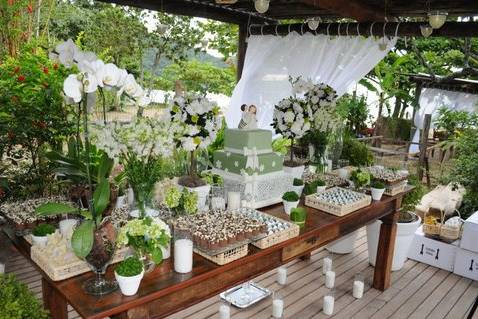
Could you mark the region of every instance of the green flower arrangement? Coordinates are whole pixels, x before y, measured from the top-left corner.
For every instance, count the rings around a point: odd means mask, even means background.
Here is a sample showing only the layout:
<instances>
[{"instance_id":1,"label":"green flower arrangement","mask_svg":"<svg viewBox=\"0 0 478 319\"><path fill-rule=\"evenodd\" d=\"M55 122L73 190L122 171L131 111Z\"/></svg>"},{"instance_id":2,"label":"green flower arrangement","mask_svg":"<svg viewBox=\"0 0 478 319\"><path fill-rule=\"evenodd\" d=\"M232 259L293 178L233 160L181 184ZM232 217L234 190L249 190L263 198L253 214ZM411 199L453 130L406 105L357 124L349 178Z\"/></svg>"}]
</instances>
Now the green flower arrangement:
<instances>
[{"instance_id":1,"label":"green flower arrangement","mask_svg":"<svg viewBox=\"0 0 478 319\"><path fill-rule=\"evenodd\" d=\"M160 219L156 218L147 217L142 219L134 219L127 222L120 230L117 240L117 246L119 247L128 246L134 249L138 256L149 256L155 264L161 263L163 258L161 247L166 248L171 238L169 226Z\"/></svg>"},{"instance_id":2,"label":"green flower arrangement","mask_svg":"<svg viewBox=\"0 0 478 319\"><path fill-rule=\"evenodd\" d=\"M41 224L40 224L33 229L32 233L34 236L41 237L48 236L46 235L53 234L55 231L55 227L49 224L43 224L45 223Z\"/></svg>"},{"instance_id":3,"label":"green flower arrangement","mask_svg":"<svg viewBox=\"0 0 478 319\"><path fill-rule=\"evenodd\" d=\"M178 214L184 212L188 214L195 214L198 209L198 196L196 192L188 191L185 187L182 191L177 187L172 187L166 191L165 202L166 206Z\"/></svg>"},{"instance_id":4,"label":"green flower arrangement","mask_svg":"<svg viewBox=\"0 0 478 319\"><path fill-rule=\"evenodd\" d=\"M299 201L300 197L299 196L296 192L292 191L290 191L285 193L284 193L282 197L283 200L289 202L295 202Z\"/></svg>"},{"instance_id":5,"label":"green flower arrangement","mask_svg":"<svg viewBox=\"0 0 478 319\"><path fill-rule=\"evenodd\" d=\"M370 182L371 177L369 173L365 171L364 171L359 168L359 169L354 170L351 174L351 180L354 184L356 189L358 189L367 186Z\"/></svg>"},{"instance_id":6,"label":"green flower arrangement","mask_svg":"<svg viewBox=\"0 0 478 319\"><path fill-rule=\"evenodd\" d=\"M142 262L138 258L134 256L130 256L124 260L117 266L115 270L118 275L125 277L132 277L138 275L142 272L144 267Z\"/></svg>"}]
</instances>

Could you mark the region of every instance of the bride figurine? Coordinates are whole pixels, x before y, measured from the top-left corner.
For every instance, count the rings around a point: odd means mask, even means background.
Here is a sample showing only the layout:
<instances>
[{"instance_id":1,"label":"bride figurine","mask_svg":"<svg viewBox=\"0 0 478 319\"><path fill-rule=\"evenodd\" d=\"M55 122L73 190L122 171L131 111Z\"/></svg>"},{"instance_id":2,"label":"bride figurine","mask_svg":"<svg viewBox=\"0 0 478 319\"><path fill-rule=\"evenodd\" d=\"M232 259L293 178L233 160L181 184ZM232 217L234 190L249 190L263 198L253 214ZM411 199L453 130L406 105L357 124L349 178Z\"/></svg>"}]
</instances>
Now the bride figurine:
<instances>
[{"instance_id":1,"label":"bride figurine","mask_svg":"<svg viewBox=\"0 0 478 319\"><path fill-rule=\"evenodd\" d=\"M257 107L254 105L246 106L248 105L244 104L241 106L242 116L241 120L238 126L239 129L250 130L257 129L257 121L256 117L257 111Z\"/></svg>"}]
</instances>

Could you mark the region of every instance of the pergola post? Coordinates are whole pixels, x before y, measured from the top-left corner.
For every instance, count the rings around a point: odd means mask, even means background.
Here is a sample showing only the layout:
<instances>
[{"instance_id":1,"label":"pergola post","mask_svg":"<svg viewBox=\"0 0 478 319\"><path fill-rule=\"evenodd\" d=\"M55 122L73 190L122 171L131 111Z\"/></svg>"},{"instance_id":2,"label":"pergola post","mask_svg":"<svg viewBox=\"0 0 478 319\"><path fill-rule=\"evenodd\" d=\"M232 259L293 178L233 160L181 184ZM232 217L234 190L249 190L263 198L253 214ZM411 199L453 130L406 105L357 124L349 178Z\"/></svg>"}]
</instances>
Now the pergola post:
<instances>
[{"instance_id":1,"label":"pergola post","mask_svg":"<svg viewBox=\"0 0 478 319\"><path fill-rule=\"evenodd\" d=\"M427 148L428 146L428 137L431 125L431 114L425 114L424 123L423 129L421 133L420 146L420 151L418 167L417 173L419 181L421 182L423 178L424 168L425 168L427 175L427 182L428 180L428 173L429 175L428 168Z\"/></svg>"},{"instance_id":2,"label":"pergola post","mask_svg":"<svg viewBox=\"0 0 478 319\"><path fill-rule=\"evenodd\" d=\"M248 31L247 24L239 24L238 41L237 62L237 69L236 76L237 82L239 81L242 75L247 47L247 39Z\"/></svg>"}]
</instances>

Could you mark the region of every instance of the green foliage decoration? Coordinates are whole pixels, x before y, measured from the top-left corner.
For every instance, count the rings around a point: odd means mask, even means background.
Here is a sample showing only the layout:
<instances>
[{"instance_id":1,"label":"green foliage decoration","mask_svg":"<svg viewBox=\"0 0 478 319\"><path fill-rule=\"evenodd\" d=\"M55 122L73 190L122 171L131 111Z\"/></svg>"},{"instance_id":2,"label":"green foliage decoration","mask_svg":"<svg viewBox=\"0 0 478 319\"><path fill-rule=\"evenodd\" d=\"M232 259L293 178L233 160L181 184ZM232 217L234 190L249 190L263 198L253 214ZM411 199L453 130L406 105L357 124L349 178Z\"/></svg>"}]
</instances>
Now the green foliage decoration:
<instances>
[{"instance_id":1,"label":"green foliage decoration","mask_svg":"<svg viewBox=\"0 0 478 319\"><path fill-rule=\"evenodd\" d=\"M304 184L303 180L298 178L294 178L293 182L293 186L303 186Z\"/></svg>"},{"instance_id":2,"label":"green foliage decoration","mask_svg":"<svg viewBox=\"0 0 478 319\"><path fill-rule=\"evenodd\" d=\"M143 264L139 259L139 258L134 256L130 256L121 262L119 264L115 269L115 272L119 275L125 277L132 277L140 274L143 270Z\"/></svg>"},{"instance_id":3,"label":"green foliage decoration","mask_svg":"<svg viewBox=\"0 0 478 319\"><path fill-rule=\"evenodd\" d=\"M290 191L283 194L282 198L284 201L293 202L299 201L300 197L299 196L296 192L292 191Z\"/></svg>"},{"instance_id":4,"label":"green foliage decoration","mask_svg":"<svg viewBox=\"0 0 478 319\"><path fill-rule=\"evenodd\" d=\"M425 193L425 188L416 175L410 175L408 178L408 184L415 188L403 196L401 206L401 210L407 212L407 211L414 212L416 206L421 200Z\"/></svg>"},{"instance_id":5,"label":"green foliage decoration","mask_svg":"<svg viewBox=\"0 0 478 319\"><path fill-rule=\"evenodd\" d=\"M386 188L385 184L381 181L376 179L372 179L371 183L370 181L370 186L371 188L380 189L384 189Z\"/></svg>"},{"instance_id":6,"label":"green foliage decoration","mask_svg":"<svg viewBox=\"0 0 478 319\"><path fill-rule=\"evenodd\" d=\"M38 225L32 230L32 234L35 236L40 237L48 236L46 235L53 234L55 231L55 227L52 225L43 223Z\"/></svg>"},{"instance_id":7,"label":"green foliage decoration","mask_svg":"<svg viewBox=\"0 0 478 319\"><path fill-rule=\"evenodd\" d=\"M342 151L341 158L349 160L350 165L355 166L370 166L373 162L373 155L364 143L362 143L354 138L349 136L344 137L343 147Z\"/></svg>"},{"instance_id":8,"label":"green foliage decoration","mask_svg":"<svg viewBox=\"0 0 478 319\"><path fill-rule=\"evenodd\" d=\"M290 218L293 222L301 227L305 226L305 223L307 215L307 210L303 207L296 207L298 208L293 208L291 209Z\"/></svg>"},{"instance_id":9,"label":"green foliage decoration","mask_svg":"<svg viewBox=\"0 0 478 319\"><path fill-rule=\"evenodd\" d=\"M25 284L21 283L12 275L0 274L0 319L48 319L49 317L48 312L43 309L39 301L28 288Z\"/></svg>"}]
</instances>

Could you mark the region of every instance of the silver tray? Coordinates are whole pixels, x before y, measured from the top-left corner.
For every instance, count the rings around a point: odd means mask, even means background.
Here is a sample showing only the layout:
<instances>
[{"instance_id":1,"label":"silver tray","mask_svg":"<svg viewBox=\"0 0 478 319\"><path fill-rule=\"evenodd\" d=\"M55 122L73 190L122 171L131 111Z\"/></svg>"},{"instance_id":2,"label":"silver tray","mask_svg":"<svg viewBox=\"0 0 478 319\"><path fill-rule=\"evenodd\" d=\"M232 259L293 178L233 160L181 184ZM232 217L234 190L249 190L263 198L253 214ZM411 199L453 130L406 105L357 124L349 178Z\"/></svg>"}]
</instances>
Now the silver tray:
<instances>
[{"instance_id":1,"label":"silver tray","mask_svg":"<svg viewBox=\"0 0 478 319\"><path fill-rule=\"evenodd\" d=\"M229 289L225 291L220 294L220 298L226 301L239 308L243 309L248 307L266 298L271 295L271 290L264 288L253 282L250 282L249 297L250 298L246 298L246 294L242 284L238 286Z\"/></svg>"}]
</instances>

